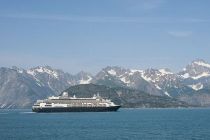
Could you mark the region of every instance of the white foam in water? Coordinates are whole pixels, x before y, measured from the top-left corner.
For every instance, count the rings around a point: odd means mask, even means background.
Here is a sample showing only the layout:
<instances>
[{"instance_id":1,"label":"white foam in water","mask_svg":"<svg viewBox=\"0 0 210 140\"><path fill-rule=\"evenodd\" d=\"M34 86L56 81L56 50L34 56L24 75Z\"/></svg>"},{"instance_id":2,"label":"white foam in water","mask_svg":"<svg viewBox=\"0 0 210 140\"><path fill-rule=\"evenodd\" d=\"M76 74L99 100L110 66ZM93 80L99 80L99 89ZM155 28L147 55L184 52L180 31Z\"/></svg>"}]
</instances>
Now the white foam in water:
<instances>
[{"instance_id":1,"label":"white foam in water","mask_svg":"<svg viewBox=\"0 0 210 140\"><path fill-rule=\"evenodd\" d=\"M31 114L36 112L19 112L22 114Z\"/></svg>"}]
</instances>

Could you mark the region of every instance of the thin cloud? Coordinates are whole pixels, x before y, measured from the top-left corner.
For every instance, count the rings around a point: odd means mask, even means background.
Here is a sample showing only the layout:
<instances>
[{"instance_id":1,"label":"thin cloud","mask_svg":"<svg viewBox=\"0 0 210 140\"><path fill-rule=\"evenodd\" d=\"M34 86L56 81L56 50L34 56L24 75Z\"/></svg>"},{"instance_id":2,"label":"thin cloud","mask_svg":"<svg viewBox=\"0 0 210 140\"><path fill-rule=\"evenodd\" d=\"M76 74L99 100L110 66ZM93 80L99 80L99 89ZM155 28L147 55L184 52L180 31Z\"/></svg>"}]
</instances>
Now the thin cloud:
<instances>
[{"instance_id":1,"label":"thin cloud","mask_svg":"<svg viewBox=\"0 0 210 140\"><path fill-rule=\"evenodd\" d=\"M168 34L175 37L188 37L192 35L192 31L169 31Z\"/></svg>"},{"instance_id":2,"label":"thin cloud","mask_svg":"<svg viewBox=\"0 0 210 140\"><path fill-rule=\"evenodd\" d=\"M109 22L118 23L201 23L210 22L210 20L208 19L189 18L177 18L159 17L97 17L79 16L74 16L56 15L49 15L25 14L7 14L5 15L0 15L0 18L20 19L27 20L51 20L58 21L77 22L84 22L103 23Z\"/></svg>"}]
</instances>

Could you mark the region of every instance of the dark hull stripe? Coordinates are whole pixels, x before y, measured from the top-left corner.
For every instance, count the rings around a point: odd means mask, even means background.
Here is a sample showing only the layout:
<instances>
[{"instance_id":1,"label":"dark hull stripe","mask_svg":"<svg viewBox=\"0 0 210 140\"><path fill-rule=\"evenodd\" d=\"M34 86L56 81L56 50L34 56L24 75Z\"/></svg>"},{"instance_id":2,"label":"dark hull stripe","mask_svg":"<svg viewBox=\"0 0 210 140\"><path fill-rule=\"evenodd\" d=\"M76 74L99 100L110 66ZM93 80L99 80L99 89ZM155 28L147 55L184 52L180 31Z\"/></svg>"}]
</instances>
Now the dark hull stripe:
<instances>
[{"instance_id":1,"label":"dark hull stripe","mask_svg":"<svg viewBox=\"0 0 210 140\"><path fill-rule=\"evenodd\" d=\"M55 107L51 108L53 107L46 108L48 107L40 108L33 108L32 111L35 112L103 112L116 111L121 107L119 106L115 106L111 107Z\"/></svg>"}]
</instances>

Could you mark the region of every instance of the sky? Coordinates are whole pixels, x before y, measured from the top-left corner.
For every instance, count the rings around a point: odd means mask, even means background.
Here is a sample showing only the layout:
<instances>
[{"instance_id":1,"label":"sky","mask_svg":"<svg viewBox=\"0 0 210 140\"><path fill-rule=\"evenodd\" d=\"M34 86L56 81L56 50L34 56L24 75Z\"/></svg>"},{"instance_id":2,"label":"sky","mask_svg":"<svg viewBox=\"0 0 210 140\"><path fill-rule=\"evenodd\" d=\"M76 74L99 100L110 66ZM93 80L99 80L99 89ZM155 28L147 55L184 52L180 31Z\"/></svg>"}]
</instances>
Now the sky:
<instances>
[{"instance_id":1,"label":"sky","mask_svg":"<svg viewBox=\"0 0 210 140\"><path fill-rule=\"evenodd\" d=\"M175 72L179 71L192 61L196 59L203 59L208 62L210 62L210 1L206 0L199 1L197 0L29 0L9 0L0 0L0 67L8 67L15 66L27 69L31 67L48 65L54 68L60 69L70 73L76 73L82 70L87 72L96 73L106 66L120 66L126 68L138 69L155 68L168 68Z\"/></svg>"}]
</instances>

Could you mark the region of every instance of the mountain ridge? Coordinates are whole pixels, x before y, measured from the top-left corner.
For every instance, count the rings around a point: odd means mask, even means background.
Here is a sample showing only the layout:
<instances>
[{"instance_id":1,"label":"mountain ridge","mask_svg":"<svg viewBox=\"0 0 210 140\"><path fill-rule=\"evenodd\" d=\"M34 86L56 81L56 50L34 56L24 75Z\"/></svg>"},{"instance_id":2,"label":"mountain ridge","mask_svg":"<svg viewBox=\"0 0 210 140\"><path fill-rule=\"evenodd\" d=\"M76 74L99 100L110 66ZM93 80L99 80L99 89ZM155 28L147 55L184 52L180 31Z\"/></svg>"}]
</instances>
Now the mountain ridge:
<instances>
[{"instance_id":1,"label":"mountain ridge","mask_svg":"<svg viewBox=\"0 0 210 140\"><path fill-rule=\"evenodd\" d=\"M57 96L63 91L72 86L83 84L89 84L91 83L99 85L104 85L113 88L121 87L128 88L141 91L146 93L150 95L168 97L177 99L193 105L210 106L210 97L209 93L210 85L210 64L205 61L201 59L196 59L189 64L182 70L180 72L176 73L171 72L169 68L159 69L155 69L151 68L143 70L131 69L124 68L117 66L108 66L104 68L95 75L82 71L77 73L73 75L58 69L54 69L49 66L39 66L28 69L27 70L16 67L9 68L1 67L0 70L0 108L24 107L29 106L38 98L44 98L48 96L53 95ZM26 105L21 105L21 99L23 96L26 101ZM13 105L13 101L10 98L13 96L18 100Z\"/></svg>"}]
</instances>

